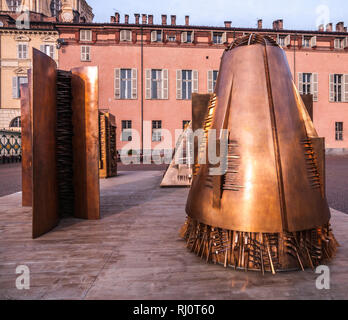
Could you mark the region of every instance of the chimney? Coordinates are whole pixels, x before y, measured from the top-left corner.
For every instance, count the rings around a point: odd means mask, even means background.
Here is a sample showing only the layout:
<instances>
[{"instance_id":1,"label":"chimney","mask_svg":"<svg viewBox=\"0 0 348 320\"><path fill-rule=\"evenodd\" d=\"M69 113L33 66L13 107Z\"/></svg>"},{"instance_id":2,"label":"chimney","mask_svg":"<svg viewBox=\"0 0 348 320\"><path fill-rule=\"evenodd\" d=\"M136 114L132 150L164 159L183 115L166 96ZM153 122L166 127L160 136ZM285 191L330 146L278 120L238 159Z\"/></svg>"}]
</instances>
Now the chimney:
<instances>
[{"instance_id":1,"label":"chimney","mask_svg":"<svg viewBox=\"0 0 348 320\"><path fill-rule=\"evenodd\" d=\"M283 30L284 22L283 24L283 19L281 19L277 21L278 23L278 30Z\"/></svg>"},{"instance_id":2,"label":"chimney","mask_svg":"<svg viewBox=\"0 0 348 320\"><path fill-rule=\"evenodd\" d=\"M189 17L187 14L185 17L185 25L188 26L189 26Z\"/></svg>"},{"instance_id":3,"label":"chimney","mask_svg":"<svg viewBox=\"0 0 348 320\"><path fill-rule=\"evenodd\" d=\"M141 14L134 14L135 18L135 24L138 25L139 25L140 15Z\"/></svg>"},{"instance_id":4,"label":"chimney","mask_svg":"<svg viewBox=\"0 0 348 320\"><path fill-rule=\"evenodd\" d=\"M338 22L336 25L336 32L344 32L344 22Z\"/></svg>"},{"instance_id":5,"label":"chimney","mask_svg":"<svg viewBox=\"0 0 348 320\"><path fill-rule=\"evenodd\" d=\"M324 26L322 23L320 26L319 24L318 31L320 32L324 32Z\"/></svg>"},{"instance_id":6,"label":"chimney","mask_svg":"<svg viewBox=\"0 0 348 320\"><path fill-rule=\"evenodd\" d=\"M167 23L167 15L162 15L162 25L166 25Z\"/></svg>"},{"instance_id":7,"label":"chimney","mask_svg":"<svg viewBox=\"0 0 348 320\"><path fill-rule=\"evenodd\" d=\"M149 15L148 18L148 23L149 25L153 25L153 15Z\"/></svg>"},{"instance_id":8,"label":"chimney","mask_svg":"<svg viewBox=\"0 0 348 320\"><path fill-rule=\"evenodd\" d=\"M125 22L123 23L128 24L129 22L129 16L127 13L125 16Z\"/></svg>"},{"instance_id":9,"label":"chimney","mask_svg":"<svg viewBox=\"0 0 348 320\"><path fill-rule=\"evenodd\" d=\"M326 26L326 32L332 32L333 30L333 24L332 23L328 23Z\"/></svg>"},{"instance_id":10,"label":"chimney","mask_svg":"<svg viewBox=\"0 0 348 320\"><path fill-rule=\"evenodd\" d=\"M273 21L273 30L278 30L278 19L277 21Z\"/></svg>"},{"instance_id":11,"label":"chimney","mask_svg":"<svg viewBox=\"0 0 348 320\"><path fill-rule=\"evenodd\" d=\"M142 14L142 24L147 24L147 15L146 14Z\"/></svg>"},{"instance_id":12,"label":"chimney","mask_svg":"<svg viewBox=\"0 0 348 320\"><path fill-rule=\"evenodd\" d=\"M176 25L176 15L171 15L171 25L174 26Z\"/></svg>"},{"instance_id":13,"label":"chimney","mask_svg":"<svg viewBox=\"0 0 348 320\"><path fill-rule=\"evenodd\" d=\"M257 23L258 28L257 26L258 29L263 29L263 20L261 19L259 19Z\"/></svg>"},{"instance_id":14,"label":"chimney","mask_svg":"<svg viewBox=\"0 0 348 320\"><path fill-rule=\"evenodd\" d=\"M116 20L115 16L111 16L110 19L110 23L116 23Z\"/></svg>"},{"instance_id":15,"label":"chimney","mask_svg":"<svg viewBox=\"0 0 348 320\"><path fill-rule=\"evenodd\" d=\"M231 28L232 21L225 21L224 24L225 24L225 28Z\"/></svg>"},{"instance_id":16,"label":"chimney","mask_svg":"<svg viewBox=\"0 0 348 320\"><path fill-rule=\"evenodd\" d=\"M120 15L117 11L115 14L115 23L118 24L120 23Z\"/></svg>"}]
</instances>

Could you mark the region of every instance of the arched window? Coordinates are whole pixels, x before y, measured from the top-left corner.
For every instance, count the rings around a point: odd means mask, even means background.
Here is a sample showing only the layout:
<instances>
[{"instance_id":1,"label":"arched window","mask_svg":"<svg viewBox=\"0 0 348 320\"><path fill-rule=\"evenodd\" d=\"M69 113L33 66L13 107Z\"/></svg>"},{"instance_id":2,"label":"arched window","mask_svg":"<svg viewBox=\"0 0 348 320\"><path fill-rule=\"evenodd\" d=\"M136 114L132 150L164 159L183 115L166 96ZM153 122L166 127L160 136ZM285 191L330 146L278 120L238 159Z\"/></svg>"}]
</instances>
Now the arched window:
<instances>
[{"instance_id":1,"label":"arched window","mask_svg":"<svg viewBox=\"0 0 348 320\"><path fill-rule=\"evenodd\" d=\"M50 6L51 13L52 17L58 17L60 11L62 6L61 4L61 0L52 0Z\"/></svg>"},{"instance_id":2,"label":"arched window","mask_svg":"<svg viewBox=\"0 0 348 320\"><path fill-rule=\"evenodd\" d=\"M17 117L13 119L10 124L10 128L21 128L21 117Z\"/></svg>"},{"instance_id":3,"label":"arched window","mask_svg":"<svg viewBox=\"0 0 348 320\"><path fill-rule=\"evenodd\" d=\"M13 12L17 11L17 10L20 6L22 1L20 0L6 0L9 11L13 11Z\"/></svg>"}]
</instances>

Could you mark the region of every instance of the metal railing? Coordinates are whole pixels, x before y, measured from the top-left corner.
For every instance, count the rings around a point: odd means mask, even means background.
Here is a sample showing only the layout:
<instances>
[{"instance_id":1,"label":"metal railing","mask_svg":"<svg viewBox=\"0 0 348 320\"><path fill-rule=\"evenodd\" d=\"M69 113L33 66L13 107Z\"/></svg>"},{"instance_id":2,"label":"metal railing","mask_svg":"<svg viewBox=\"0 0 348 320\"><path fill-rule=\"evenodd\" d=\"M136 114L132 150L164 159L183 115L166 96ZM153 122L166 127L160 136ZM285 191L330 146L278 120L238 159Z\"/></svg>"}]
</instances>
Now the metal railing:
<instances>
[{"instance_id":1,"label":"metal railing","mask_svg":"<svg viewBox=\"0 0 348 320\"><path fill-rule=\"evenodd\" d=\"M22 157L21 154L22 154L21 149L21 132L14 131L8 130L0 130L0 164L18 162L20 162Z\"/></svg>"}]
</instances>

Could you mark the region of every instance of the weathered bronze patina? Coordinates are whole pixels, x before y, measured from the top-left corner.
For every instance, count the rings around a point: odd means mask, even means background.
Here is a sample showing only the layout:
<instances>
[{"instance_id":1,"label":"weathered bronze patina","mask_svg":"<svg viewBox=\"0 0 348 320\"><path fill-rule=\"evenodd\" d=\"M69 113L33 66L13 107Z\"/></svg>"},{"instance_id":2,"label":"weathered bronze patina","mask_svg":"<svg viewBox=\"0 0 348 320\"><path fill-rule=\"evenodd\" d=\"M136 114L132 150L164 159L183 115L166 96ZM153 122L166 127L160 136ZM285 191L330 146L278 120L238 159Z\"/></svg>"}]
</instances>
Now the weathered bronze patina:
<instances>
[{"instance_id":1,"label":"weathered bronze patina","mask_svg":"<svg viewBox=\"0 0 348 320\"><path fill-rule=\"evenodd\" d=\"M209 129L216 129L218 133L216 142L220 143L219 133L222 128L228 130L227 172L219 176L209 176L211 164L196 165L197 170L188 199L186 211L189 217L182 233L190 249L207 260L236 268L275 272L281 270L303 269L307 267L313 267L332 257L338 245L329 226L330 213L325 194L325 186L324 139L319 138L304 104L294 84L284 51L271 38L254 34L236 40L223 55L215 92L210 101L204 127L207 137ZM205 152L206 140L197 152Z\"/></svg>"}]
</instances>

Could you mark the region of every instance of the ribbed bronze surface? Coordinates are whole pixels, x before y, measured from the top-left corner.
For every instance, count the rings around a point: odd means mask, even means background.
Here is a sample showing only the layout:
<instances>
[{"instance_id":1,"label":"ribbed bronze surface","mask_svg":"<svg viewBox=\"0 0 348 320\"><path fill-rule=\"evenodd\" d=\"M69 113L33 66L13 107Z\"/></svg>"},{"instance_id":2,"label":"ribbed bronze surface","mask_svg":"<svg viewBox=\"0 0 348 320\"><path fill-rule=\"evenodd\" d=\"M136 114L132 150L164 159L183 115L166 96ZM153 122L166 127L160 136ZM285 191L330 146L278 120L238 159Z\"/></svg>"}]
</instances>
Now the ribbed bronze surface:
<instances>
[{"instance_id":1,"label":"ribbed bronze surface","mask_svg":"<svg viewBox=\"0 0 348 320\"><path fill-rule=\"evenodd\" d=\"M225 252L232 249L234 243L240 250L237 267L263 270L260 265L249 266L245 261L247 251L258 243L258 250L269 255L271 270L293 268L311 266L322 258L332 256L335 245L329 226L330 212L323 190L325 190L323 140L318 137L308 113L294 84L284 51L270 38L257 35L251 35L237 40L223 55L216 87L214 95L210 102L204 128L206 134L211 129L217 129L219 142L219 133L221 129L228 129L227 172L220 176L209 176L210 165L200 165L189 195L186 209L189 219L183 234L189 243L194 241L193 233L200 239L201 248L192 250L204 255L203 248L207 240L206 258L210 260L215 238L227 244L219 247ZM321 250L319 254L314 255L314 239L320 239L316 244ZM308 259L301 258L301 242L308 244L302 247ZM287 248L291 248L293 243L296 250L292 254L286 254ZM330 248L324 253L323 242L330 242ZM203 240L203 234L213 238ZM227 255L225 265L231 263ZM205 141L200 152L205 152ZM290 256L294 256L297 261L291 261ZM301 236L298 232L305 232Z\"/></svg>"}]
</instances>

